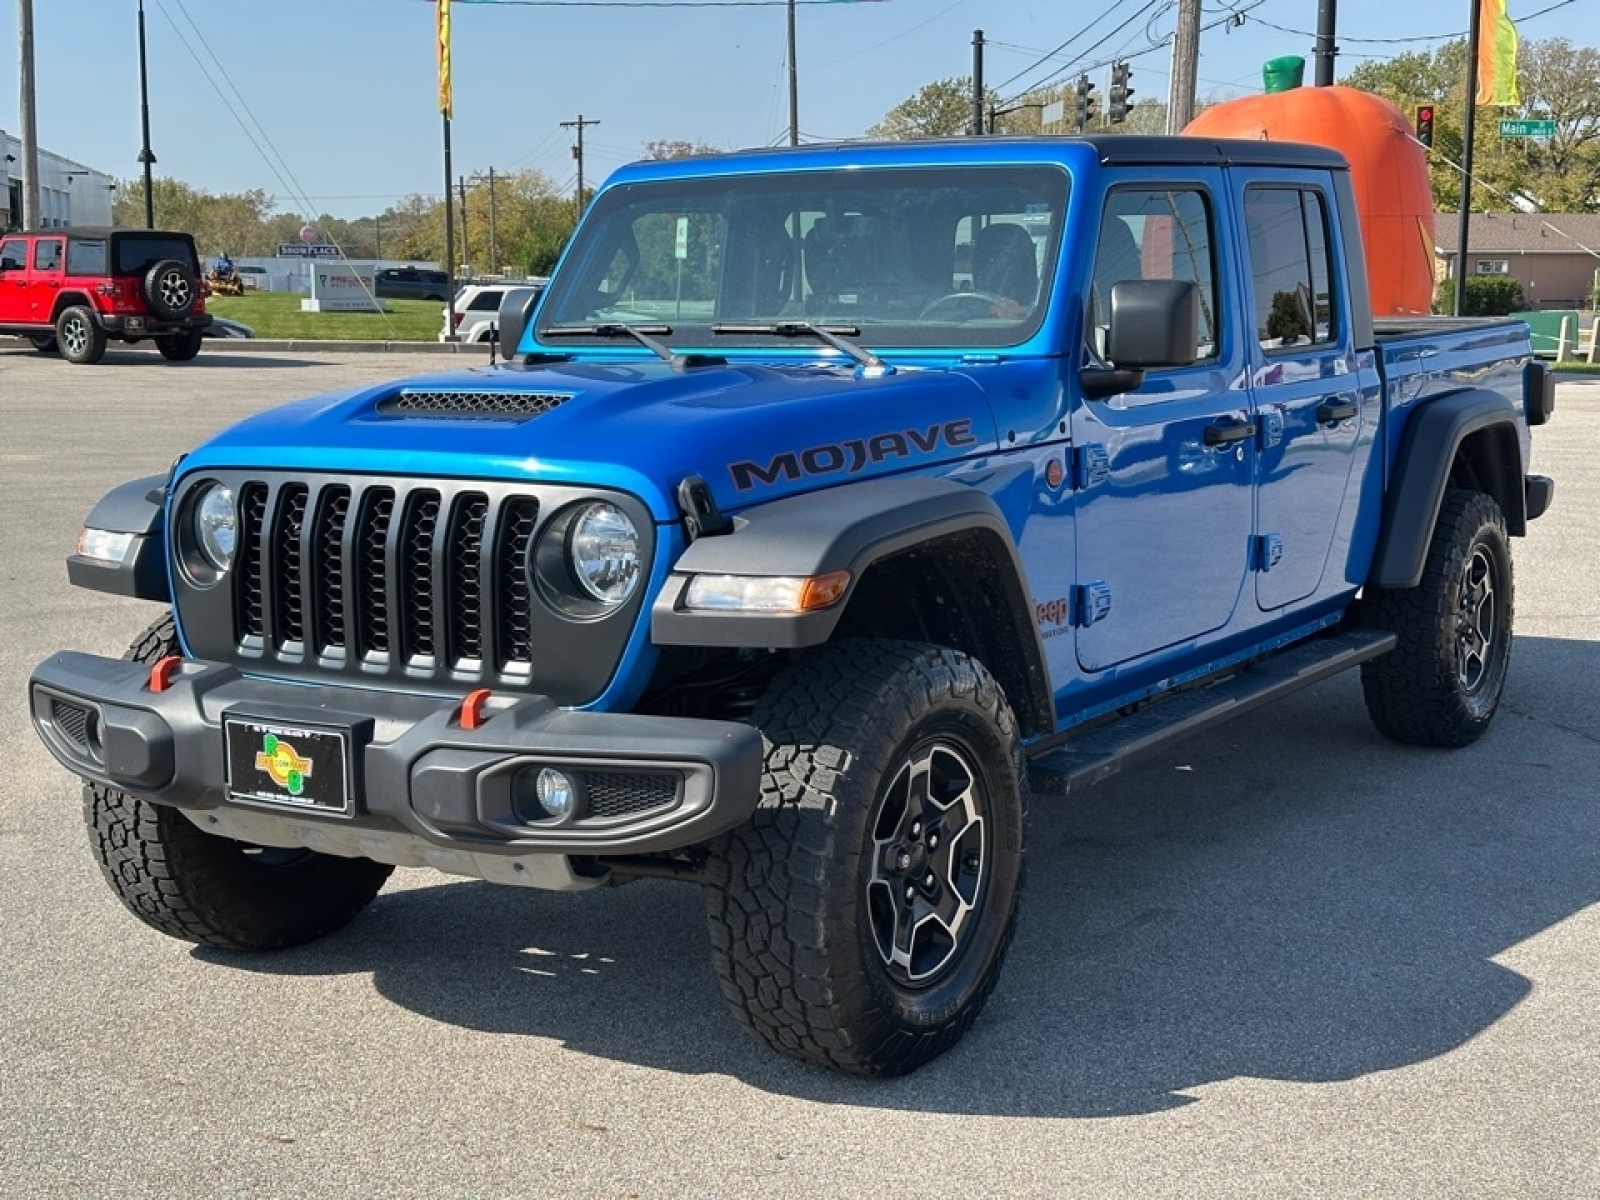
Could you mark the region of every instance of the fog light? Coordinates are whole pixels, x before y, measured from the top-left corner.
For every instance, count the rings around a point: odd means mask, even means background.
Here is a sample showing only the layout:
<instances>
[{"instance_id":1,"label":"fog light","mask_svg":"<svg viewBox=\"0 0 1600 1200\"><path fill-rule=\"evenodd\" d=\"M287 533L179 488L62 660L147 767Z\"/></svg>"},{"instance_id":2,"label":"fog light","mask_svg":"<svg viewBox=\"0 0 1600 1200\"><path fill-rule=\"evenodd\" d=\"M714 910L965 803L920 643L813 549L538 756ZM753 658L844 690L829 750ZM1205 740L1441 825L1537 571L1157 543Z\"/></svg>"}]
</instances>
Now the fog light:
<instances>
[{"instance_id":1,"label":"fog light","mask_svg":"<svg viewBox=\"0 0 1600 1200\"><path fill-rule=\"evenodd\" d=\"M556 769L547 767L540 770L537 778L536 793L539 804L551 818L560 820L570 816L575 807L576 793L572 780L564 773Z\"/></svg>"}]
</instances>

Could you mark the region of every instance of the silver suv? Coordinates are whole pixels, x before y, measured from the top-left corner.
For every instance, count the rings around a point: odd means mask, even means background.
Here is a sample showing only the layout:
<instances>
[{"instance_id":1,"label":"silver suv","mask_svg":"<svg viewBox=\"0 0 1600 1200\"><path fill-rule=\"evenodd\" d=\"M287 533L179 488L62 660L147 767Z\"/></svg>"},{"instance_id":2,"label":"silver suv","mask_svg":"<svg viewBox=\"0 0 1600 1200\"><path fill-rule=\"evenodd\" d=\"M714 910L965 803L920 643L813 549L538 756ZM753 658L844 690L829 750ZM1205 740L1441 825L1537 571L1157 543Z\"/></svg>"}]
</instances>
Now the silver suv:
<instances>
[{"instance_id":1,"label":"silver suv","mask_svg":"<svg viewBox=\"0 0 1600 1200\"><path fill-rule=\"evenodd\" d=\"M491 330L496 328L498 312L502 300L508 291L517 288L532 288L541 293L549 280L544 277L534 277L523 280L503 280L490 283L468 284L459 289L451 307L441 310L444 321L439 337L440 342L448 340L453 327L458 341L480 343L489 341Z\"/></svg>"}]
</instances>

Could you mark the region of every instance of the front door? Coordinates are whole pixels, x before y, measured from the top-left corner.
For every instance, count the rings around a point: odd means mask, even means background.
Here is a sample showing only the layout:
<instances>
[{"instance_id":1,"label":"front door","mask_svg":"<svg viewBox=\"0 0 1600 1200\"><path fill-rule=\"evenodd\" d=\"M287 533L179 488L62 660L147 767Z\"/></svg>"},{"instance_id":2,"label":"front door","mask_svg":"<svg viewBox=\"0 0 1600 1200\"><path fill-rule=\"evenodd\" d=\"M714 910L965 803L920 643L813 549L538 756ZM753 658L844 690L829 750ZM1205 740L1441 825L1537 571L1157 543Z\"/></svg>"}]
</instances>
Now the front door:
<instances>
[{"instance_id":1,"label":"front door","mask_svg":"<svg viewBox=\"0 0 1600 1200\"><path fill-rule=\"evenodd\" d=\"M1224 186L1221 171L1200 171L1180 182L1154 176L1148 185L1121 185L1108 193L1100 225L1085 355L1100 359L1109 287L1121 279L1181 279L1196 282L1202 297L1200 360L1191 367L1150 372L1136 391L1102 400L1077 400L1072 421L1077 490L1076 650L1081 668L1096 672L1202 637L1227 625L1237 607L1250 562L1256 442L1241 339L1224 316L1236 307L1226 275L1215 268L1221 249L1216 216Z\"/></svg>"},{"instance_id":2,"label":"front door","mask_svg":"<svg viewBox=\"0 0 1600 1200\"><path fill-rule=\"evenodd\" d=\"M27 322L28 302L27 241L23 238L8 238L0 241L0 324L20 324Z\"/></svg>"}]
</instances>

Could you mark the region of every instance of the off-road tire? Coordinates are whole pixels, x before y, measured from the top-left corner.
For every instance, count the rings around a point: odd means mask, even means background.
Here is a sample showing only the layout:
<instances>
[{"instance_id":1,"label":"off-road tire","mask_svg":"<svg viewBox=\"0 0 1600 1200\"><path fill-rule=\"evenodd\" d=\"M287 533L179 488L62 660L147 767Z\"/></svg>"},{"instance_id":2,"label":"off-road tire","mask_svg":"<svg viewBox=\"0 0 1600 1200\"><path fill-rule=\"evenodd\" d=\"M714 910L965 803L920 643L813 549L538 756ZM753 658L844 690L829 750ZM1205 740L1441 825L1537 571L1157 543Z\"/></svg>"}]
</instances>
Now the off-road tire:
<instances>
[{"instance_id":1,"label":"off-road tire","mask_svg":"<svg viewBox=\"0 0 1600 1200\"><path fill-rule=\"evenodd\" d=\"M106 347L106 335L90 308L80 305L66 307L59 315L56 324L56 343L63 358L76 365L91 365L103 359Z\"/></svg>"},{"instance_id":2,"label":"off-road tire","mask_svg":"<svg viewBox=\"0 0 1600 1200\"><path fill-rule=\"evenodd\" d=\"M194 359L200 351L203 340L203 333L198 329L189 329L180 334L156 339L157 349L166 360L176 362L185 362Z\"/></svg>"},{"instance_id":3,"label":"off-road tire","mask_svg":"<svg viewBox=\"0 0 1600 1200\"><path fill-rule=\"evenodd\" d=\"M1444 496L1420 583L1414 588L1375 591L1363 601L1363 620L1368 624L1399 635L1394 651L1362 664L1363 692L1371 720L1381 734L1400 743L1457 748L1474 742L1487 728L1499 704L1510 662L1514 603L1512 565L1504 517L1495 499L1481 492L1451 489Z\"/></svg>"},{"instance_id":4,"label":"off-road tire","mask_svg":"<svg viewBox=\"0 0 1600 1200\"><path fill-rule=\"evenodd\" d=\"M108 787L85 783L84 815L92 846L106 880L125 907L148 926L178 939L224 949L253 950L277 949L308 942L343 926L372 901L394 868L365 859L345 859L307 850L262 848L204 833L176 808L155 804ZM151 625L123 657L145 663L179 651L171 615Z\"/></svg>"},{"instance_id":5,"label":"off-road tire","mask_svg":"<svg viewBox=\"0 0 1600 1200\"><path fill-rule=\"evenodd\" d=\"M1012 936L1022 881L1024 770L1014 718L1000 687L981 664L953 650L916 643L862 640L824 647L800 657L775 679L753 714L767 745L760 806L749 822L717 840L708 863L707 905L715 971L734 1014L755 1035L781 1053L863 1076L905 1074L953 1046L974 1022L995 985ZM909 930L912 956L896 964L893 938Z\"/></svg>"},{"instance_id":6,"label":"off-road tire","mask_svg":"<svg viewBox=\"0 0 1600 1200\"><path fill-rule=\"evenodd\" d=\"M57 337L53 334L48 335L29 335L28 340L36 351L45 354L55 354L58 350Z\"/></svg>"},{"instance_id":7,"label":"off-road tire","mask_svg":"<svg viewBox=\"0 0 1600 1200\"><path fill-rule=\"evenodd\" d=\"M152 313L161 318L174 319L188 316L195 306L200 294L199 282L194 272L179 259L158 260L149 268L143 279L142 294Z\"/></svg>"}]
</instances>

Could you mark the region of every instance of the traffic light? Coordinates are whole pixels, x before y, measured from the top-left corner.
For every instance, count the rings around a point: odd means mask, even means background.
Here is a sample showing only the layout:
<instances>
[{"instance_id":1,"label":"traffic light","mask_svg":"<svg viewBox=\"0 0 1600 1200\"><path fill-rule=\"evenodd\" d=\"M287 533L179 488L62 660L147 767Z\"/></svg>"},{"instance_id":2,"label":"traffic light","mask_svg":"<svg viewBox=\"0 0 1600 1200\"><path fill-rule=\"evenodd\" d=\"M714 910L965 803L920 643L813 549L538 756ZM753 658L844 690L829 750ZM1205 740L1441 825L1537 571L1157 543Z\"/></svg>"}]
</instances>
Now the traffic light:
<instances>
[{"instance_id":1,"label":"traffic light","mask_svg":"<svg viewBox=\"0 0 1600 1200\"><path fill-rule=\"evenodd\" d=\"M1082 133L1094 117L1094 107L1093 86L1087 74L1081 74L1076 85L1076 121L1078 133Z\"/></svg>"},{"instance_id":2,"label":"traffic light","mask_svg":"<svg viewBox=\"0 0 1600 1200\"><path fill-rule=\"evenodd\" d=\"M1125 120L1130 106L1129 99L1133 93L1129 80L1131 76L1131 67L1126 61L1116 61L1112 67L1111 80L1108 96L1108 120L1112 123L1120 123Z\"/></svg>"},{"instance_id":3,"label":"traffic light","mask_svg":"<svg viewBox=\"0 0 1600 1200\"><path fill-rule=\"evenodd\" d=\"M1425 147L1431 148L1433 144L1434 128L1434 105L1421 105L1416 107L1416 139Z\"/></svg>"}]
</instances>

